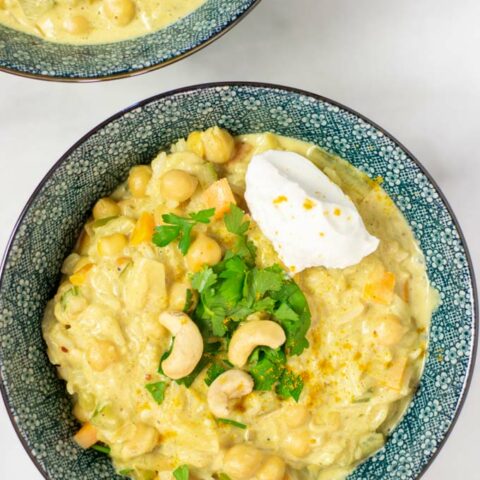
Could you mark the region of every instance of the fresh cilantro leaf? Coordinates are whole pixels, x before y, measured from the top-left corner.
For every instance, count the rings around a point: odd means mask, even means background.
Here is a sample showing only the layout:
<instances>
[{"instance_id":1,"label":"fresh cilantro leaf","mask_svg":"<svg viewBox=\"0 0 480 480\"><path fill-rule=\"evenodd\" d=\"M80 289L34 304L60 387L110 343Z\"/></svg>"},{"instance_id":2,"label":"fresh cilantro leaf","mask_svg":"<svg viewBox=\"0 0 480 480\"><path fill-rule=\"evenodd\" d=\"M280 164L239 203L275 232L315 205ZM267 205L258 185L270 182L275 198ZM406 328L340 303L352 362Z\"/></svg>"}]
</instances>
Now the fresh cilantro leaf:
<instances>
[{"instance_id":1,"label":"fresh cilantro leaf","mask_svg":"<svg viewBox=\"0 0 480 480\"><path fill-rule=\"evenodd\" d=\"M231 419L223 418L216 418L217 422L231 425L241 429L246 429L247 427L248 426L244 424Z\"/></svg>"},{"instance_id":2,"label":"fresh cilantro leaf","mask_svg":"<svg viewBox=\"0 0 480 480\"><path fill-rule=\"evenodd\" d=\"M186 292L185 304L183 310L184 313L187 313L192 309L194 301L192 289L187 289Z\"/></svg>"},{"instance_id":3,"label":"fresh cilantro leaf","mask_svg":"<svg viewBox=\"0 0 480 480\"><path fill-rule=\"evenodd\" d=\"M216 378L232 367L224 361L220 361L211 364L206 373L205 382L207 386L210 386Z\"/></svg>"},{"instance_id":4,"label":"fresh cilantro leaf","mask_svg":"<svg viewBox=\"0 0 480 480\"><path fill-rule=\"evenodd\" d=\"M235 204L230 204L230 210L224 217L225 225L228 231L232 233L237 235L241 235L245 234L248 229L249 225L249 221L243 222L245 212Z\"/></svg>"},{"instance_id":5,"label":"fresh cilantro leaf","mask_svg":"<svg viewBox=\"0 0 480 480\"><path fill-rule=\"evenodd\" d=\"M275 306L275 302L272 298L268 297L266 297L254 303L253 306L254 311L261 312L273 313L273 311Z\"/></svg>"},{"instance_id":6,"label":"fresh cilantro leaf","mask_svg":"<svg viewBox=\"0 0 480 480\"><path fill-rule=\"evenodd\" d=\"M211 209L202 210L198 212L189 214L189 217L199 223L202 223L207 224L210 222L211 218L215 213L215 208L209 208Z\"/></svg>"},{"instance_id":7,"label":"fresh cilantro leaf","mask_svg":"<svg viewBox=\"0 0 480 480\"><path fill-rule=\"evenodd\" d=\"M278 308L274 313L274 317L281 324L285 331L287 338L285 348L287 355L300 355L305 348L309 346L306 336L311 323L311 315L307 301L303 293L298 286L293 280L287 280L279 291L271 292L271 297L279 302Z\"/></svg>"},{"instance_id":8,"label":"fresh cilantro leaf","mask_svg":"<svg viewBox=\"0 0 480 480\"><path fill-rule=\"evenodd\" d=\"M186 255L189 249L191 242L191 232L193 228L194 224L186 224L182 227L181 232L181 237L178 246L183 255Z\"/></svg>"},{"instance_id":9,"label":"fresh cilantro leaf","mask_svg":"<svg viewBox=\"0 0 480 480\"><path fill-rule=\"evenodd\" d=\"M210 354L210 355L214 355L220 352L220 350L222 347L222 342L217 341L215 342L206 342L204 346L204 352Z\"/></svg>"},{"instance_id":10,"label":"fresh cilantro leaf","mask_svg":"<svg viewBox=\"0 0 480 480\"><path fill-rule=\"evenodd\" d=\"M111 450L109 446L103 443L99 442L91 447L90 447L90 448L104 454L109 455Z\"/></svg>"},{"instance_id":11,"label":"fresh cilantro leaf","mask_svg":"<svg viewBox=\"0 0 480 480\"><path fill-rule=\"evenodd\" d=\"M284 353L280 348L276 350L264 347L260 347L255 350L250 357L249 362L249 372L254 380L256 390L260 390L269 391L275 385L282 375L286 361L286 357Z\"/></svg>"},{"instance_id":12,"label":"fresh cilantro leaf","mask_svg":"<svg viewBox=\"0 0 480 480\"><path fill-rule=\"evenodd\" d=\"M173 241L177 239L179 240L179 248L183 255L186 255L191 243L191 233L194 226L198 223L208 224L211 218L214 215L215 209L208 209L197 212L190 213L188 218L182 217L171 213L162 215L162 219L166 225L157 226L152 239L153 243L160 247L164 247Z\"/></svg>"},{"instance_id":13,"label":"fresh cilantro leaf","mask_svg":"<svg viewBox=\"0 0 480 480\"><path fill-rule=\"evenodd\" d=\"M248 238L246 234L248 230L250 223L249 221L243 221L245 212L237 206L231 203L230 208L230 212L225 215L224 218L225 226L230 233L237 235L237 239L233 251L238 255L248 260L250 264L254 264L256 249L253 243Z\"/></svg>"},{"instance_id":14,"label":"fresh cilantro leaf","mask_svg":"<svg viewBox=\"0 0 480 480\"><path fill-rule=\"evenodd\" d=\"M183 465L176 468L173 472L173 476L174 476L176 480L189 480L189 469L188 465Z\"/></svg>"},{"instance_id":15,"label":"fresh cilantro leaf","mask_svg":"<svg viewBox=\"0 0 480 480\"><path fill-rule=\"evenodd\" d=\"M216 282L217 276L214 272L212 268L208 267L194 274L191 281L192 287L197 290L201 293L205 290L210 287Z\"/></svg>"},{"instance_id":16,"label":"fresh cilantro leaf","mask_svg":"<svg viewBox=\"0 0 480 480\"><path fill-rule=\"evenodd\" d=\"M155 232L152 238L154 244L160 247L165 247L179 236L181 231L180 226L170 225L164 225L155 227Z\"/></svg>"},{"instance_id":17,"label":"fresh cilantro leaf","mask_svg":"<svg viewBox=\"0 0 480 480\"><path fill-rule=\"evenodd\" d=\"M304 385L302 377L287 369L285 369L282 374L276 389L277 394L284 399L293 398L297 403L299 399Z\"/></svg>"},{"instance_id":18,"label":"fresh cilantro leaf","mask_svg":"<svg viewBox=\"0 0 480 480\"><path fill-rule=\"evenodd\" d=\"M149 393L150 393L157 404L161 404L163 402L167 385L167 383L162 381L154 383L146 384L145 387Z\"/></svg>"},{"instance_id":19,"label":"fresh cilantro leaf","mask_svg":"<svg viewBox=\"0 0 480 480\"><path fill-rule=\"evenodd\" d=\"M276 269L269 268L265 269L253 269L253 287L256 299L261 298L266 292L271 291L276 291L280 290L284 281L285 275L283 271L277 271Z\"/></svg>"}]
</instances>

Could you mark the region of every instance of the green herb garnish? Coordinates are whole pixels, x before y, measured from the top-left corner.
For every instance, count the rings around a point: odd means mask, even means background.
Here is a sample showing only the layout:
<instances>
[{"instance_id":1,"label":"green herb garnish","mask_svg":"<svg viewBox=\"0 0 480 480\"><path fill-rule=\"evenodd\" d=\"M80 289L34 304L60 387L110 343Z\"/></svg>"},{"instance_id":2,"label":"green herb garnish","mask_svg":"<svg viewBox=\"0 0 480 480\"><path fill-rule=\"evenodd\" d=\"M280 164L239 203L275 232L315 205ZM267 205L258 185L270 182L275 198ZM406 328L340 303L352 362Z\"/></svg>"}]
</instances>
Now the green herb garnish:
<instances>
[{"instance_id":1,"label":"green herb garnish","mask_svg":"<svg viewBox=\"0 0 480 480\"><path fill-rule=\"evenodd\" d=\"M271 390L274 385L279 381L283 373L286 362L286 357L284 352L280 348L276 350L265 347L258 347L252 354L249 359L249 372L254 380L255 384L255 389L265 391Z\"/></svg>"},{"instance_id":2,"label":"green herb garnish","mask_svg":"<svg viewBox=\"0 0 480 480\"><path fill-rule=\"evenodd\" d=\"M215 212L215 208L203 210L194 213L190 213L188 217L181 217L171 213L162 215L162 219L166 225L156 226L152 240L154 244L160 247L165 247L173 241L178 239L179 241L178 246L183 255L186 255L191 243L191 233L194 226L199 223L208 224Z\"/></svg>"},{"instance_id":3,"label":"green herb garnish","mask_svg":"<svg viewBox=\"0 0 480 480\"><path fill-rule=\"evenodd\" d=\"M145 387L149 392L150 393L157 404L161 404L163 402L165 395L165 391L167 386L166 382L161 381L154 383L146 384Z\"/></svg>"},{"instance_id":4,"label":"green herb garnish","mask_svg":"<svg viewBox=\"0 0 480 480\"><path fill-rule=\"evenodd\" d=\"M198 292L199 300L192 312L193 292L188 289L184 311L188 311L201 330L205 343L204 355L192 373L176 382L189 387L203 370L208 367L204 381L208 386L220 375L232 367L225 359L228 343L237 326L253 313L264 314L281 325L286 335L286 343L277 350L261 347L256 349L250 357L247 368L254 380L256 390L275 390L280 397L298 399L303 387L303 379L286 368L287 356L301 354L308 345L306 337L311 321L311 315L305 296L298 286L278 264L265 268L258 268L255 263L256 247L247 235L250 223L245 217L245 213L237 206L232 204L229 213L224 216L226 229L237 237L233 249L226 252L222 261L213 266L205 267L191 277L191 288ZM153 240L156 245L164 246L179 238L179 247L184 255L188 250L192 228L197 223L209 223L215 209L209 209L190 214L188 219L169 213L162 217L166 225L157 227ZM161 364L170 353L171 349L163 354L158 372L163 374ZM212 345L207 342L213 337L222 340Z\"/></svg>"},{"instance_id":5,"label":"green herb garnish","mask_svg":"<svg viewBox=\"0 0 480 480\"><path fill-rule=\"evenodd\" d=\"M298 401L304 385L302 377L285 368L276 387L276 391L279 396L284 399L293 398L297 403Z\"/></svg>"},{"instance_id":6,"label":"green herb garnish","mask_svg":"<svg viewBox=\"0 0 480 480\"><path fill-rule=\"evenodd\" d=\"M242 429L246 429L247 427L248 426L244 424L231 419L223 418L216 418L217 422L231 425L238 428Z\"/></svg>"},{"instance_id":7,"label":"green herb garnish","mask_svg":"<svg viewBox=\"0 0 480 480\"><path fill-rule=\"evenodd\" d=\"M226 371L232 368L232 366L229 362L222 360L215 362L211 364L206 373L205 382L207 386L211 385L215 379Z\"/></svg>"},{"instance_id":8,"label":"green herb garnish","mask_svg":"<svg viewBox=\"0 0 480 480\"><path fill-rule=\"evenodd\" d=\"M220 473L216 475L216 478L219 480L231 480L229 476L227 474L223 473Z\"/></svg>"},{"instance_id":9,"label":"green herb garnish","mask_svg":"<svg viewBox=\"0 0 480 480\"><path fill-rule=\"evenodd\" d=\"M182 465L173 471L173 476L174 476L176 480L189 480L189 467L186 465Z\"/></svg>"},{"instance_id":10,"label":"green herb garnish","mask_svg":"<svg viewBox=\"0 0 480 480\"><path fill-rule=\"evenodd\" d=\"M104 454L109 455L111 451L110 447L107 445L99 442L91 447L90 448Z\"/></svg>"},{"instance_id":11,"label":"green herb garnish","mask_svg":"<svg viewBox=\"0 0 480 480\"><path fill-rule=\"evenodd\" d=\"M234 253L242 257L253 265L255 261L256 247L248 238L246 234L248 230L250 223L249 221L243 221L245 213L244 211L234 204L231 204L229 213L224 216L224 220L227 230L232 233L238 236L234 248Z\"/></svg>"},{"instance_id":12,"label":"green herb garnish","mask_svg":"<svg viewBox=\"0 0 480 480\"><path fill-rule=\"evenodd\" d=\"M187 289L186 292L185 304L183 310L184 313L187 313L192 309L194 302L193 292L192 289Z\"/></svg>"}]
</instances>

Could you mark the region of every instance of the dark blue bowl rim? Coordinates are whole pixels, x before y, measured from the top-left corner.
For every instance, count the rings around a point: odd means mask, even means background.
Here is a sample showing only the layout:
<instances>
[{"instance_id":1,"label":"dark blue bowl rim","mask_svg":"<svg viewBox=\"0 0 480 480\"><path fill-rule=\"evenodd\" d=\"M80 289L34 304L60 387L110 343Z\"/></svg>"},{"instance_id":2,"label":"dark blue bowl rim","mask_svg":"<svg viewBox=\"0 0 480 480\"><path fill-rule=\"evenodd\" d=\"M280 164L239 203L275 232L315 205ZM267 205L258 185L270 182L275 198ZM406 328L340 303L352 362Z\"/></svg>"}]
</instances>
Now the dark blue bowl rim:
<instances>
[{"instance_id":1,"label":"dark blue bowl rim","mask_svg":"<svg viewBox=\"0 0 480 480\"><path fill-rule=\"evenodd\" d=\"M472 283L473 314L473 343L468 368L468 374L458 401L455 414L448 429L438 447L415 480L419 480L429 468L447 441L455 425L464 406L466 398L471 386L473 376L478 345L479 314L478 309L478 293L472 259L464 235L457 218L443 192L431 175L415 156L393 136L377 124L358 112L326 97L293 87L259 82L237 81L230 82L217 82L201 84L179 88L155 95L133 104L111 116L99 124L84 135L57 160L40 182L28 200L16 222L6 246L0 266L0 290L1 292L6 263L19 228L26 214L40 191L55 172L70 155L76 149L89 138L108 124L135 109L143 107L153 102L176 95L186 93L192 93L206 89L226 87L249 87L274 90L286 93L293 93L309 97L315 100L328 103L359 118L379 131L402 149L428 179L438 193L449 214L458 233L464 250ZM31 449L22 435L14 418L2 375L0 369L0 390L9 418L20 441L28 455L43 477L47 480L51 479L32 453Z\"/></svg>"},{"instance_id":2,"label":"dark blue bowl rim","mask_svg":"<svg viewBox=\"0 0 480 480\"><path fill-rule=\"evenodd\" d=\"M261 0L252 0L252 4L243 12L237 17L233 19L218 32L214 34L198 45L182 53L162 62L135 70L120 72L112 75L81 77L57 77L48 75L24 72L8 67L0 66L0 72L31 79L64 83L87 83L100 82L137 76L162 68L175 63L203 49L222 37L240 22L259 4Z\"/></svg>"}]
</instances>

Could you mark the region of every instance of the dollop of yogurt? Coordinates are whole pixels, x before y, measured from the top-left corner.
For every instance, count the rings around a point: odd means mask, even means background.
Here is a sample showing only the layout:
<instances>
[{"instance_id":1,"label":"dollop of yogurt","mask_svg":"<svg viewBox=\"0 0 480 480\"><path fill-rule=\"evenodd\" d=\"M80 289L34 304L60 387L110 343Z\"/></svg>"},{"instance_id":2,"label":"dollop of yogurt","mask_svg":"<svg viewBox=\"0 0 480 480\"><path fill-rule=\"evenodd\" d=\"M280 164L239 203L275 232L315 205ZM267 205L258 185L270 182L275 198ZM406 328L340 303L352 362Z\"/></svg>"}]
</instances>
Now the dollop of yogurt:
<instances>
[{"instance_id":1,"label":"dollop of yogurt","mask_svg":"<svg viewBox=\"0 0 480 480\"><path fill-rule=\"evenodd\" d=\"M280 258L292 274L297 273L309 267L322 266L329 268L344 268L359 263L363 258L376 250L380 241L368 232L358 211L350 198L317 167L303 156L292 152L270 150L253 156L247 170L245 198L251 214L263 233L272 243Z\"/></svg>"}]
</instances>

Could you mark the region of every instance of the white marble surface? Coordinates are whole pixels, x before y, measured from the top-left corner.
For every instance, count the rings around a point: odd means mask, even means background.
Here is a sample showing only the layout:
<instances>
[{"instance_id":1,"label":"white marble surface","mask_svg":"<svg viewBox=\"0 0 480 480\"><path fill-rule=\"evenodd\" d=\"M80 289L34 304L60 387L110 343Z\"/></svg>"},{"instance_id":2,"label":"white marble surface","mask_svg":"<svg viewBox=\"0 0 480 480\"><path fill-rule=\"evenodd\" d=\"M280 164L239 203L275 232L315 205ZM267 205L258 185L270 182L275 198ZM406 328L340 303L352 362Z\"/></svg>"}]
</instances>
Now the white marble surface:
<instances>
[{"instance_id":1,"label":"white marble surface","mask_svg":"<svg viewBox=\"0 0 480 480\"><path fill-rule=\"evenodd\" d=\"M480 202L480 162L478 155L480 96L479 28L480 4L477 0L404 0L396 2L383 0L264 0L256 10L224 38L194 56L165 69L127 80L83 85L57 84L28 80L0 74L0 251L4 249L10 232L24 204L39 181L61 154L87 131L113 113L137 101L163 91L195 83L226 80L246 80L272 82L299 87L332 98L361 112L384 127L406 145L432 173L450 201L464 230L478 271L480 251L478 213ZM478 431L480 427L480 387L478 370L463 412L448 442L426 475L424 480L480 479L480 457L478 453ZM2 403L0 407L0 479L34 480L42 478L26 455L11 426Z\"/></svg>"}]
</instances>

